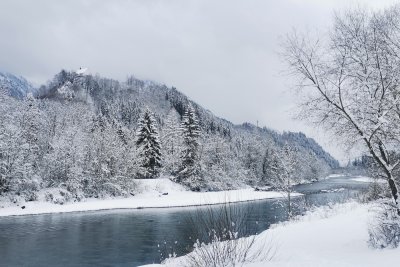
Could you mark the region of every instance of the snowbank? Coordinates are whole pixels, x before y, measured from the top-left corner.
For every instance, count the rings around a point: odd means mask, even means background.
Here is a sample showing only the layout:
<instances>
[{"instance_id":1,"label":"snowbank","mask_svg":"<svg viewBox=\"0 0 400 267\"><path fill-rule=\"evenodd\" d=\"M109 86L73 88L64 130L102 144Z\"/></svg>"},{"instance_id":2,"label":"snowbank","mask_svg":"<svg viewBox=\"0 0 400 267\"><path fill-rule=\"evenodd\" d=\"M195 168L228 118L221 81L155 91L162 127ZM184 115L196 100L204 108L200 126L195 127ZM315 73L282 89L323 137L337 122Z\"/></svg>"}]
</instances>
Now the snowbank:
<instances>
[{"instance_id":1,"label":"snowbank","mask_svg":"<svg viewBox=\"0 0 400 267\"><path fill-rule=\"evenodd\" d=\"M187 191L187 189L183 186L170 180L169 178L160 178L158 179L136 179L138 188L137 191L141 194L155 194L171 192L180 192Z\"/></svg>"},{"instance_id":2,"label":"snowbank","mask_svg":"<svg viewBox=\"0 0 400 267\"><path fill-rule=\"evenodd\" d=\"M302 217L298 221L282 223L264 232L259 235L259 240L256 246L261 246L261 244L272 240L272 244L276 246L276 255L270 262L259 262L249 263L243 266L250 267L285 267L294 266L299 267L320 266L328 267L347 266L356 267L381 266L382 264L386 266L397 266L400 259L400 248L396 249L375 250L368 247L367 243L368 235L367 229L369 220L372 214L370 210L371 205L360 204L356 202L337 205L333 207L322 207ZM179 262L183 261L184 257L169 260L167 264L157 266L179 266Z\"/></svg>"},{"instance_id":3,"label":"snowbank","mask_svg":"<svg viewBox=\"0 0 400 267\"><path fill-rule=\"evenodd\" d=\"M352 181L362 182L367 183L371 183L376 182L381 183L385 183L387 182L383 179L376 179L369 177L360 176L360 177L351 178Z\"/></svg>"},{"instance_id":4,"label":"snowbank","mask_svg":"<svg viewBox=\"0 0 400 267\"><path fill-rule=\"evenodd\" d=\"M23 215L53 213L105 210L112 209L132 209L155 208L181 207L220 204L227 202L240 202L283 197L282 192L264 191L256 191L252 188L237 190L214 192L195 192L187 191L184 187L165 178L153 179L141 180L138 184L138 190L140 193L132 197L115 199L106 199L102 200L96 199L88 199L83 202L68 203L63 205L59 205L41 201L28 202L24 203L19 206L11 206L0 208L0 216Z\"/></svg>"},{"instance_id":5,"label":"snowbank","mask_svg":"<svg viewBox=\"0 0 400 267\"><path fill-rule=\"evenodd\" d=\"M348 204L336 205L332 208L326 207L319 208L314 212L308 214L299 221L280 225L270 230L263 233L263 237L267 238L271 236L278 242L278 251L276 256L271 262L265 263L255 263L246 265L250 267L284 266L324 266L328 267L332 266L349 266L356 267L379 266L384 263L386 265L398 265L400 258L400 249L390 250L374 250L368 247L368 222L371 217L370 206L356 203L346 203Z\"/></svg>"},{"instance_id":6,"label":"snowbank","mask_svg":"<svg viewBox=\"0 0 400 267\"><path fill-rule=\"evenodd\" d=\"M343 177L347 176L344 174L331 174L329 175L324 179L336 178Z\"/></svg>"}]
</instances>

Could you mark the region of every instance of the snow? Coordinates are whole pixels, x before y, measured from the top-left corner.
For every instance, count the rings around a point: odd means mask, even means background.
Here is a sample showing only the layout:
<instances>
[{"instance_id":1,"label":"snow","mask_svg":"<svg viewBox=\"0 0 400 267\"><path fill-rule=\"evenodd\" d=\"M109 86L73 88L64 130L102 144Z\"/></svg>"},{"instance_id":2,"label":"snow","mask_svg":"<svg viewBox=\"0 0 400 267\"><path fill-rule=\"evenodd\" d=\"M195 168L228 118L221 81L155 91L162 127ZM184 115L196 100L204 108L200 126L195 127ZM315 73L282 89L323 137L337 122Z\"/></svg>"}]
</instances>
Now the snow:
<instances>
[{"instance_id":1,"label":"snow","mask_svg":"<svg viewBox=\"0 0 400 267\"><path fill-rule=\"evenodd\" d=\"M228 191L210 192L194 192L188 191L182 186L173 182L167 178L161 178L157 179L143 179L138 182L138 190L139 194L129 198L107 199L100 200L98 199L88 199L83 202L68 203L60 205L42 201L25 202L19 206L12 205L8 206L3 203L0 203L6 207L0 208L0 216L25 215L52 213L58 213L101 210L116 209L132 209L155 208L181 207L220 204L228 202L240 202L283 197L282 192L268 191L256 191L252 188ZM295 192L293 195L302 195ZM24 209L20 208L25 205Z\"/></svg>"},{"instance_id":2,"label":"snow","mask_svg":"<svg viewBox=\"0 0 400 267\"><path fill-rule=\"evenodd\" d=\"M169 178L160 178L158 179L136 179L139 181L138 184L138 191L142 193L150 194L155 193L178 192L182 192L188 190L183 186L170 180Z\"/></svg>"},{"instance_id":3,"label":"snow","mask_svg":"<svg viewBox=\"0 0 400 267\"><path fill-rule=\"evenodd\" d=\"M291 266L302 267L315 266L328 267L347 266L356 267L381 266L382 264L386 266L397 266L400 259L400 248L392 249L376 250L368 247L368 223L372 215L371 204L361 204L354 202L341 204L330 207L321 207L307 214L296 221L281 223L260 234L256 246L260 246L266 242L271 242L275 247L276 253L272 260L268 262L259 262L247 263L243 266L250 267L287 267ZM147 265L150 266L165 266L167 267L178 266L184 261L185 256L168 260L166 264L162 265Z\"/></svg>"},{"instance_id":4,"label":"snow","mask_svg":"<svg viewBox=\"0 0 400 267\"><path fill-rule=\"evenodd\" d=\"M318 181L321 181L331 179L343 177L345 177L348 175L344 174L331 174L325 177L319 178ZM300 182L292 184L295 185L306 184L310 184L316 182L315 180L311 180L304 179L300 180Z\"/></svg>"},{"instance_id":5,"label":"snow","mask_svg":"<svg viewBox=\"0 0 400 267\"><path fill-rule=\"evenodd\" d=\"M387 182L383 179L376 179L369 177L360 176L360 177L351 178L352 181L362 182L367 183L371 183L376 182L381 183L385 183Z\"/></svg>"},{"instance_id":6,"label":"snow","mask_svg":"<svg viewBox=\"0 0 400 267\"><path fill-rule=\"evenodd\" d=\"M335 189L324 189L319 192L325 193L329 193L342 192L346 190L345 188L339 188Z\"/></svg>"},{"instance_id":7,"label":"snow","mask_svg":"<svg viewBox=\"0 0 400 267\"><path fill-rule=\"evenodd\" d=\"M63 96L67 98L72 98L74 94L74 92L71 88L72 84L70 82L66 82L66 83L57 89L57 92Z\"/></svg>"},{"instance_id":8,"label":"snow","mask_svg":"<svg viewBox=\"0 0 400 267\"><path fill-rule=\"evenodd\" d=\"M345 174L330 174L330 175L325 178L325 179L338 178L346 176Z\"/></svg>"}]
</instances>

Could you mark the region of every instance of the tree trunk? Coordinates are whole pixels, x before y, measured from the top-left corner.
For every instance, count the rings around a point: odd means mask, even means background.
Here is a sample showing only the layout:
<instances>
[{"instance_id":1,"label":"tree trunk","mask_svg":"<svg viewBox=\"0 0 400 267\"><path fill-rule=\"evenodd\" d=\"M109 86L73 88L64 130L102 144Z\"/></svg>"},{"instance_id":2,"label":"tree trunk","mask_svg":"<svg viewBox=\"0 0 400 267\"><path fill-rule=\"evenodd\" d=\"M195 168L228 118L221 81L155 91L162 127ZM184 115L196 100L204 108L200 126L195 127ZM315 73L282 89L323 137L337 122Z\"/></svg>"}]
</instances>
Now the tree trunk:
<instances>
[{"instance_id":1,"label":"tree trunk","mask_svg":"<svg viewBox=\"0 0 400 267\"><path fill-rule=\"evenodd\" d=\"M391 174L389 175L388 176L388 181L389 187L391 191L391 193L395 203L397 211L397 213L400 217L400 213L399 198L398 200L399 196L397 186L393 178L392 174Z\"/></svg>"},{"instance_id":2,"label":"tree trunk","mask_svg":"<svg viewBox=\"0 0 400 267\"><path fill-rule=\"evenodd\" d=\"M392 170L387 167L387 164L389 164L389 161L384 150L382 146L382 143L379 144L379 149L383 160L380 159L375 152L370 141L365 138L364 139L364 140L369 149L370 153L376 162L381 166L387 177L387 179L395 205L397 210L397 213L400 217L400 210L398 190L395 182L393 178Z\"/></svg>"}]
</instances>

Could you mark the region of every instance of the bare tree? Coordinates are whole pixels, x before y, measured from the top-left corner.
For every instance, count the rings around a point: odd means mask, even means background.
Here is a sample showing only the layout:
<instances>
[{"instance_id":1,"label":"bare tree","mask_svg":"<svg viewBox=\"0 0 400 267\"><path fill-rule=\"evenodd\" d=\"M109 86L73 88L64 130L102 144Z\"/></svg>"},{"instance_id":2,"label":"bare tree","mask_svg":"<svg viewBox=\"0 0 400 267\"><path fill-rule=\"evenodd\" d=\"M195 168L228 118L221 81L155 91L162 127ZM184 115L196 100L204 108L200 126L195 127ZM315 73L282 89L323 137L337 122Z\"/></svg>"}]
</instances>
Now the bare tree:
<instances>
[{"instance_id":1,"label":"bare tree","mask_svg":"<svg viewBox=\"0 0 400 267\"><path fill-rule=\"evenodd\" d=\"M313 41L309 37L295 33L287 37L283 57L287 64L291 74L298 78L299 92L302 97L300 105L301 109L301 118L306 118L325 127L344 140L350 146L361 142L385 174L394 201L400 214L398 186L394 174L399 167L399 161L392 156L399 146L400 140L400 37L400 6L395 6L381 12L371 12L359 9L335 15L333 26L330 32L325 36Z\"/></svg>"},{"instance_id":2,"label":"bare tree","mask_svg":"<svg viewBox=\"0 0 400 267\"><path fill-rule=\"evenodd\" d=\"M272 152L272 157L275 159L271 162L270 169L270 181L273 187L279 191L283 193L287 206L288 219L292 219L293 215L293 203L292 199L293 189L292 185L295 178L296 172L296 164L297 162L295 153L296 151L294 147L286 143L279 153L275 151Z\"/></svg>"}]
</instances>

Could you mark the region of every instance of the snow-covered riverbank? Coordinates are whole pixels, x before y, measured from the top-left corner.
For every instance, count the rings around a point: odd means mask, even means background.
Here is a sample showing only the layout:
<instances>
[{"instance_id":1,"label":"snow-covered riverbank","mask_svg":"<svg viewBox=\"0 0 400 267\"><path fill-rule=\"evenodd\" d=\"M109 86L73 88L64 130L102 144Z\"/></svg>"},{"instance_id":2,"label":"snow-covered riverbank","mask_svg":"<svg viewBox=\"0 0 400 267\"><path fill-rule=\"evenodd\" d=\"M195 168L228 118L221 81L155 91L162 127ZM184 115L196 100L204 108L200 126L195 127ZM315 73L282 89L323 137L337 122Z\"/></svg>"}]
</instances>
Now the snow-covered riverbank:
<instances>
[{"instance_id":1,"label":"snow-covered riverbank","mask_svg":"<svg viewBox=\"0 0 400 267\"><path fill-rule=\"evenodd\" d=\"M259 247L269 241L276 250L276 254L271 261L265 262L256 262L244 264L247 267L285 267L294 266L298 267L319 266L329 267L344 266L360 267L379 266L383 264L387 266L394 266L398 265L400 258L400 248L392 249L377 250L369 248L367 243L368 237L368 223L372 215L372 204L362 204L351 202L352 203L340 204L330 207L322 207L301 217L296 221L282 223L260 234L255 248ZM165 267L180 266L185 260L185 256L174 259L170 259L165 265L150 265L153 266L167 266Z\"/></svg>"},{"instance_id":2,"label":"snow-covered riverbank","mask_svg":"<svg viewBox=\"0 0 400 267\"><path fill-rule=\"evenodd\" d=\"M26 202L19 205L7 205L5 202L0 204L6 206L0 209L0 216L25 215L72 212L89 211L116 209L133 209L181 207L220 204L227 202L241 202L284 197L281 192L267 191L256 191L252 188L236 190L215 192L196 192L186 191L184 187L172 182L168 179L153 179L151 180L145 180L140 182L139 194L129 198L109 199L100 200L98 199L88 199L82 202L67 203L63 205L55 204L43 201Z\"/></svg>"},{"instance_id":3,"label":"snow-covered riverbank","mask_svg":"<svg viewBox=\"0 0 400 267\"><path fill-rule=\"evenodd\" d=\"M351 180L359 182L370 183L375 183L373 182L384 184L386 183L386 180L382 179L375 179L370 177L362 176L357 176L359 177L351 178Z\"/></svg>"}]
</instances>

